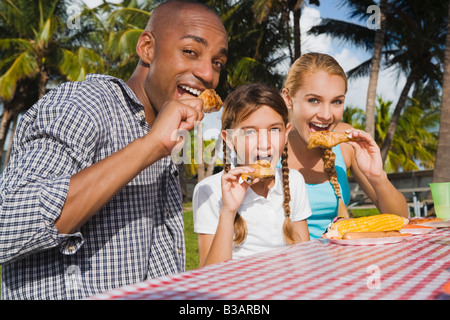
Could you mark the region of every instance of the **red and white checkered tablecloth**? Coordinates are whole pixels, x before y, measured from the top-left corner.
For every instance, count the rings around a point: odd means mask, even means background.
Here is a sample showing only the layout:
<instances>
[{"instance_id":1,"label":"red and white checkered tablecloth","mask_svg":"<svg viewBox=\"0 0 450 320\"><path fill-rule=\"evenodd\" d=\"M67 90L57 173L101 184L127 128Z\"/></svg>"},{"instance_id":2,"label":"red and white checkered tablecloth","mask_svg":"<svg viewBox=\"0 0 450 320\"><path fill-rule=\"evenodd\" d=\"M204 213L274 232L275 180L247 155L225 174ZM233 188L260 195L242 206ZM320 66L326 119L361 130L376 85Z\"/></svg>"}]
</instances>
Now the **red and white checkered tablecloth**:
<instances>
[{"instance_id":1,"label":"red and white checkered tablecloth","mask_svg":"<svg viewBox=\"0 0 450 320\"><path fill-rule=\"evenodd\" d=\"M329 299L385 299L389 300L406 299L421 300L442 298L444 285L450 282L450 229L439 229L428 234L411 236L399 243L393 244L358 246L345 246L331 243L325 240L318 240L274 250L246 258L236 259L174 275L155 279L123 287L100 294L90 299L112 299L189 300L193 299L260 300Z\"/></svg>"}]
</instances>

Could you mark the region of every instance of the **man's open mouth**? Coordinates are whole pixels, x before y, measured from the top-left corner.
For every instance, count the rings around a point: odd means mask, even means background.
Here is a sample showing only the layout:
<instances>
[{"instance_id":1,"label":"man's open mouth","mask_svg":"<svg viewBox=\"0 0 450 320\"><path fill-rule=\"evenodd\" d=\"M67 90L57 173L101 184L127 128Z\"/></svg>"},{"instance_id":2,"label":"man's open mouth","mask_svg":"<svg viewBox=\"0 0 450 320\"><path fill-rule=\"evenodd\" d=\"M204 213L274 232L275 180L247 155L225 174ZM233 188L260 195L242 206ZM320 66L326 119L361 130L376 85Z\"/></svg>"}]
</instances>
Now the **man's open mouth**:
<instances>
[{"instance_id":1,"label":"man's open mouth","mask_svg":"<svg viewBox=\"0 0 450 320\"><path fill-rule=\"evenodd\" d=\"M200 95L202 91L188 86L186 85L178 85L179 89L185 93L191 94L192 95L196 97Z\"/></svg>"}]
</instances>

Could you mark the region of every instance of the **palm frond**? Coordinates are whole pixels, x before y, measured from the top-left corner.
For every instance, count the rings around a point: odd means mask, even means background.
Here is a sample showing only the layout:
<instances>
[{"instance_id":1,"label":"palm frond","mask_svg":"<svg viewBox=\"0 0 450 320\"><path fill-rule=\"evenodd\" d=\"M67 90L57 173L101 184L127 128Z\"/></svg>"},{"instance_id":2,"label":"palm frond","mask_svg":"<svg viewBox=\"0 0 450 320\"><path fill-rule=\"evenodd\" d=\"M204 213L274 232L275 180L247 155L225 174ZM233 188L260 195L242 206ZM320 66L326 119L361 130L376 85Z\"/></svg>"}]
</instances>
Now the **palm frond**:
<instances>
[{"instance_id":1,"label":"palm frond","mask_svg":"<svg viewBox=\"0 0 450 320\"><path fill-rule=\"evenodd\" d=\"M27 39L17 38L7 38L3 39L0 39L0 50L8 50L13 49L21 51L30 50L34 50L33 44L28 40Z\"/></svg>"},{"instance_id":2,"label":"palm frond","mask_svg":"<svg viewBox=\"0 0 450 320\"><path fill-rule=\"evenodd\" d=\"M138 40L140 36L144 30L142 29L129 29L122 33L120 37L118 49L120 58L122 59L126 59L130 56L136 53L136 47Z\"/></svg>"},{"instance_id":3,"label":"palm frond","mask_svg":"<svg viewBox=\"0 0 450 320\"><path fill-rule=\"evenodd\" d=\"M307 33L313 35L318 35L325 34L341 41L344 43L350 43L355 45L362 49L367 50L372 50L375 35L375 31L368 28L364 25L360 25L346 21L325 18L321 21L319 25L312 27Z\"/></svg>"},{"instance_id":4,"label":"palm frond","mask_svg":"<svg viewBox=\"0 0 450 320\"><path fill-rule=\"evenodd\" d=\"M34 57L27 50L17 57L11 66L0 78L0 97L5 100L9 100L13 97L17 83L20 80L27 77L31 77L37 74L39 71L37 62Z\"/></svg>"},{"instance_id":5,"label":"palm frond","mask_svg":"<svg viewBox=\"0 0 450 320\"><path fill-rule=\"evenodd\" d=\"M370 58L354 68L348 71L347 72L347 77L350 78L358 78L367 76L370 74L371 66L371 61L372 59Z\"/></svg>"}]
</instances>

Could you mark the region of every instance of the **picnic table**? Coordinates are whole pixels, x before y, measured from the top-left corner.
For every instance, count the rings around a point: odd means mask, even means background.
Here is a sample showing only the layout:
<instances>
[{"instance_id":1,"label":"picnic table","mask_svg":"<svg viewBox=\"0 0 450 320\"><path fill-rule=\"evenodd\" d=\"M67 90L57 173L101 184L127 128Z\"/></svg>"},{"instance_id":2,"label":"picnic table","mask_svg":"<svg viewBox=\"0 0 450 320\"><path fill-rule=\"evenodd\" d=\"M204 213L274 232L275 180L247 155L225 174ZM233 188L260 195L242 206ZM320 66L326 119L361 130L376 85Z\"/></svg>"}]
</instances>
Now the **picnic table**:
<instances>
[{"instance_id":1,"label":"picnic table","mask_svg":"<svg viewBox=\"0 0 450 320\"><path fill-rule=\"evenodd\" d=\"M316 240L281 248L244 258L231 260L189 271L146 281L108 291L90 298L94 300L191 300L195 299L210 300L216 299L237 300L278 300L315 299L340 300L344 299L379 300L383 299L392 300L432 300L448 298L445 291L450 281L450 228L434 229L431 233L402 237L402 242L376 245L343 245L334 243L327 239Z\"/></svg>"}]
</instances>

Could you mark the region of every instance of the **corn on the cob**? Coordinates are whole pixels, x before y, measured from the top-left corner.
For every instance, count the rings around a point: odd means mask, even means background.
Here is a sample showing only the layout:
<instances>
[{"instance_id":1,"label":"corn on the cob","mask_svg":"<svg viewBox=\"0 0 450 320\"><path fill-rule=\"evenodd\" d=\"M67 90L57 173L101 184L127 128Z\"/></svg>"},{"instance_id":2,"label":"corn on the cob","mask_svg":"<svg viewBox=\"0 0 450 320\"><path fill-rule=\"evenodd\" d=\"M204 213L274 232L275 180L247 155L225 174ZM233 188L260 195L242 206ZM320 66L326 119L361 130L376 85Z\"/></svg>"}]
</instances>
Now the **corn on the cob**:
<instances>
[{"instance_id":1,"label":"corn on the cob","mask_svg":"<svg viewBox=\"0 0 450 320\"><path fill-rule=\"evenodd\" d=\"M409 220L405 218L392 214L381 214L377 215L369 216L359 218L347 219L343 219L336 222L331 226L330 231L334 237L341 239L344 234L348 232L361 232L384 231L391 231L395 230L399 231L403 226L407 224Z\"/></svg>"}]
</instances>

